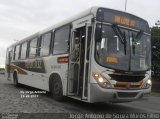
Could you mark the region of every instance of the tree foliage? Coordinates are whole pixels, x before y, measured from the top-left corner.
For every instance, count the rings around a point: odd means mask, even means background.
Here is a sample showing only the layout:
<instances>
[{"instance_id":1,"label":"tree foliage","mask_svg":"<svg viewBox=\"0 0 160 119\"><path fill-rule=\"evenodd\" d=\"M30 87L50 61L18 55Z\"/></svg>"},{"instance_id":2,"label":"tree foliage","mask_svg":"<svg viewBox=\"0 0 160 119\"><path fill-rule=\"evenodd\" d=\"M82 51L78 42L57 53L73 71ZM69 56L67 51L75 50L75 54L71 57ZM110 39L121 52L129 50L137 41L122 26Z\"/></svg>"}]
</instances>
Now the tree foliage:
<instances>
[{"instance_id":1,"label":"tree foliage","mask_svg":"<svg viewBox=\"0 0 160 119\"><path fill-rule=\"evenodd\" d=\"M159 75L160 77L160 27L158 27L158 24L157 26L153 26L151 29L151 34L152 48L152 71L154 71L154 75Z\"/></svg>"}]
</instances>

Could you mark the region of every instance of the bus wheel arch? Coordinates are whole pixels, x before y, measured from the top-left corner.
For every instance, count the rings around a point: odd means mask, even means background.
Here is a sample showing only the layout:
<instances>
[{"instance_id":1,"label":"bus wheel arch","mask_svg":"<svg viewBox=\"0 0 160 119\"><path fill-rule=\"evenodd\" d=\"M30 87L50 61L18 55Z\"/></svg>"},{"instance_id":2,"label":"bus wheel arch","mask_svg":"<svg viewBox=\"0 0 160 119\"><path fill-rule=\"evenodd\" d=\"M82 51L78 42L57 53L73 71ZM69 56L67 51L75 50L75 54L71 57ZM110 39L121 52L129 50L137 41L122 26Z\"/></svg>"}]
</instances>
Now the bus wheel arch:
<instances>
[{"instance_id":1,"label":"bus wheel arch","mask_svg":"<svg viewBox=\"0 0 160 119\"><path fill-rule=\"evenodd\" d=\"M63 87L61 78L59 74L55 73L54 73L50 75L49 82L49 90L53 96L54 99L58 101L63 101L64 98L63 93Z\"/></svg>"},{"instance_id":2,"label":"bus wheel arch","mask_svg":"<svg viewBox=\"0 0 160 119\"><path fill-rule=\"evenodd\" d=\"M18 87L19 86L18 79L18 71L15 70L13 73L13 83L15 87Z\"/></svg>"}]
</instances>

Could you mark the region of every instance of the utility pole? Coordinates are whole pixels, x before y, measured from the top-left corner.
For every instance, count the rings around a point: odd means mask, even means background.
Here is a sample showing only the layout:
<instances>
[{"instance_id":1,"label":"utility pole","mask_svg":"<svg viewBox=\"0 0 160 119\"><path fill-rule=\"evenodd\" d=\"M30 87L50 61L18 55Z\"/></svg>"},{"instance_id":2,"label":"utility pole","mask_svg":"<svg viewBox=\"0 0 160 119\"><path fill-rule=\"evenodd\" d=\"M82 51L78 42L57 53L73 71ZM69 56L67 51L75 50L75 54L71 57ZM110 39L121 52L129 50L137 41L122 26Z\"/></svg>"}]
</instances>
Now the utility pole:
<instances>
[{"instance_id":1,"label":"utility pole","mask_svg":"<svg viewBox=\"0 0 160 119\"><path fill-rule=\"evenodd\" d=\"M125 11L126 13L127 5L127 0L125 0Z\"/></svg>"}]
</instances>

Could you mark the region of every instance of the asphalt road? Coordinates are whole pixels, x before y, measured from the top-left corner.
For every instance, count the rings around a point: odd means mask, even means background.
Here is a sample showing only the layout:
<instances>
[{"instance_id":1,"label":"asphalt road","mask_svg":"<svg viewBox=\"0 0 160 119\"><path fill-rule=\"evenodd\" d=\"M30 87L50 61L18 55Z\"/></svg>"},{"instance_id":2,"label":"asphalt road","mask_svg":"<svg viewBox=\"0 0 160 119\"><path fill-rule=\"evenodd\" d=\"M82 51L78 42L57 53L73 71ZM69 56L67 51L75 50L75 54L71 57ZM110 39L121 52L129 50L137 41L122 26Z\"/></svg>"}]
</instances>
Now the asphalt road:
<instances>
[{"instance_id":1,"label":"asphalt road","mask_svg":"<svg viewBox=\"0 0 160 119\"><path fill-rule=\"evenodd\" d=\"M152 96L146 100L137 101L128 103L118 103L114 104L110 103L101 103L91 104L83 102L68 98L66 98L64 102L58 102L52 99L52 97L49 93L45 94L39 94L38 97L34 98L22 98L20 92L23 91L39 91L39 89L32 88L27 86L22 86L18 88L14 87L12 83L13 82L11 82L7 80L1 75L0 82L0 113L134 113L160 113L160 97Z\"/></svg>"}]
</instances>

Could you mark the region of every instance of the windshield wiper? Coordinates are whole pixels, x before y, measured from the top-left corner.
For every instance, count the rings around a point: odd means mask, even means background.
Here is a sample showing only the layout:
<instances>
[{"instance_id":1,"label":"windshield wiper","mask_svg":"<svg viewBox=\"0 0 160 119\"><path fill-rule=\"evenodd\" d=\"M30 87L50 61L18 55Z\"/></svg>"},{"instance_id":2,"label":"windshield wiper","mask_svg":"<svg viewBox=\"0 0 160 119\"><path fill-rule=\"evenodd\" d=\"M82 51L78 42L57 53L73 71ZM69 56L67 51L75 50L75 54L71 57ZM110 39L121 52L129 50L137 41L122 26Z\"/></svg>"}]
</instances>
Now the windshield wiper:
<instances>
[{"instance_id":1,"label":"windshield wiper","mask_svg":"<svg viewBox=\"0 0 160 119\"><path fill-rule=\"evenodd\" d=\"M134 56L135 54L135 39L133 33L132 34L132 49Z\"/></svg>"},{"instance_id":2,"label":"windshield wiper","mask_svg":"<svg viewBox=\"0 0 160 119\"><path fill-rule=\"evenodd\" d=\"M124 43L124 50L126 56L126 45L127 41L126 40L126 35L124 31L124 34L122 33L118 26L114 24L113 26L112 24L112 27L117 36L120 38L120 41L123 45Z\"/></svg>"},{"instance_id":3,"label":"windshield wiper","mask_svg":"<svg viewBox=\"0 0 160 119\"><path fill-rule=\"evenodd\" d=\"M123 35L121 31L117 25L112 25L112 27L117 36L119 37L121 42L124 44L125 43Z\"/></svg>"},{"instance_id":4,"label":"windshield wiper","mask_svg":"<svg viewBox=\"0 0 160 119\"><path fill-rule=\"evenodd\" d=\"M126 46L127 42L126 39L126 35L124 31L124 51L126 56Z\"/></svg>"},{"instance_id":5,"label":"windshield wiper","mask_svg":"<svg viewBox=\"0 0 160 119\"><path fill-rule=\"evenodd\" d=\"M139 32L138 33L135 38L135 43L137 43L141 38L144 32L142 30Z\"/></svg>"}]
</instances>

